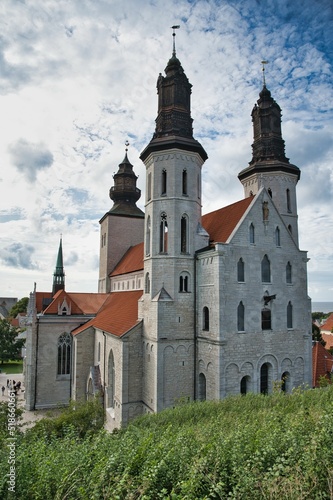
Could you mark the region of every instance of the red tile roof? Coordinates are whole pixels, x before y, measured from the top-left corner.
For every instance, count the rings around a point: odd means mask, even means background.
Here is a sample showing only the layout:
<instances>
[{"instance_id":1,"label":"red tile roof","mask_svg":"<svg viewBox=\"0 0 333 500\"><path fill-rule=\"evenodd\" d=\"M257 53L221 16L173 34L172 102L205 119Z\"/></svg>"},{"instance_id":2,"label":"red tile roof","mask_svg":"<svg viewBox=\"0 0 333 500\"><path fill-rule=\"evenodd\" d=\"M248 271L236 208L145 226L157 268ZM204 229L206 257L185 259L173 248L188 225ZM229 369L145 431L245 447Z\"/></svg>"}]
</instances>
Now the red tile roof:
<instances>
[{"instance_id":1,"label":"red tile roof","mask_svg":"<svg viewBox=\"0 0 333 500\"><path fill-rule=\"evenodd\" d=\"M203 215L202 220L202 225L207 232L209 233L211 242L216 242L225 243L228 239L243 215L255 197L251 196L230 205L207 214Z\"/></svg>"},{"instance_id":2,"label":"red tile roof","mask_svg":"<svg viewBox=\"0 0 333 500\"><path fill-rule=\"evenodd\" d=\"M326 342L325 349L328 350L333 347L333 334L327 334L323 333L321 334L324 341Z\"/></svg>"},{"instance_id":3,"label":"red tile roof","mask_svg":"<svg viewBox=\"0 0 333 500\"><path fill-rule=\"evenodd\" d=\"M58 314L58 305L61 305L65 299L67 303L71 308L71 314L74 315L82 314L87 315L96 314L104 303L108 296L106 293L77 293L67 292L63 290L59 290L55 295L50 305L44 310L44 314Z\"/></svg>"},{"instance_id":4,"label":"red tile roof","mask_svg":"<svg viewBox=\"0 0 333 500\"><path fill-rule=\"evenodd\" d=\"M131 247L127 251L111 273L111 276L115 276L125 274L136 271L142 270L144 266L143 263L143 255L144 249L143 242Z\"/></svg>"},{"instance_id":5,"label":"red tile roof","mask_svg":"<svg viewBox=\"0 0 333 500\"><path fill-rule=\"evenodd\" d=\"M121 336L139 323L138 316L138 301L142 295L142 290L137 290L133 291L119 292L110 293L102 308L95 317L83 325L72 331L72 335L76 335L88 328L92 326L98 328L116 336Z\"/></svg>"},{"instance_id":6,"label":"red tile roof","mask_svg":"<svg viewBox=\"0 0 333 500\"><path fill-rule=\"evenodd\" d=\"M326 320L325 323L323 323L320 327L321 332L325 331L328 332L332 332L333 324L333 314L332 312Z\"/></svg>"},{"instance_id":7,"label":"red tile roof","mask_svg":"<svg viewBox=\"0 0 333 500\"><path fill-rule=\"evenodd\" d=\"M36 292L36 305L37 313L40 313L43 309L43 299L52 299L52 293L50 292Z\"/></svg>"},{"instance_id":8,"label":"red tile roof","mask_svg":"<svg viewBox=\"0 0 333 500\"><path fill-rule=\"evenodd\" d=\"M333 363L333 357L320 342L315 342L312 348L312 379L313 387L319 387L319 381L320 377L325 377L329 379L329 375L332 371Z\"/></svg>"}]
</instances>

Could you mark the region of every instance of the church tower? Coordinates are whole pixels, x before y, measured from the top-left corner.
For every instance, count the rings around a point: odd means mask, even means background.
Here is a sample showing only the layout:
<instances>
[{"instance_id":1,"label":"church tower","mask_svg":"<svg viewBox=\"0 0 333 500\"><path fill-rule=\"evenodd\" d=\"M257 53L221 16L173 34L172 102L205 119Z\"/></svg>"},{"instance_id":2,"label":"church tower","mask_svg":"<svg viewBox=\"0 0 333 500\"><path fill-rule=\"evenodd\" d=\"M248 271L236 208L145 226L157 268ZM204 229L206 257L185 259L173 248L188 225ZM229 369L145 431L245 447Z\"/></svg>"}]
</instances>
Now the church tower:
<instances>
[{"instance_id":1,"label":"church tower","mask_svg":"<svg viewBox=\"0 0 333 500\"><path fill-rule=\"evenodd\" d=\"M282 138L281 125L281 109L272 97L270 92L267 88L264 76L263 86L258 99L252 111L252 116L254 139L252 146L253 154L249 166L240 172L238 177L244 187L245 197L256 194L262 186L266 188L296 243L298 246L298 231L296 193L296 185L300 177L300 168L290 163L285 154L285 144Z\"/></svg>"},{"instance_id":2,"label":"church tower","mask_svg":"<svg viewBox=\"0 0 333 500\"><path fill-rule=\"evenodd\" d=\"M53 296L60 290L64 290L65 288L65 276L63 264L62 238L60 238L60 240L57 259L56 263L56 267L53 275L53 279L52 296Z\"/></svg>"},{"instance_id":3,"label":"church tower","mask_svg":"<svg viewBox=\"0 0 333 500\"><path fill-rule=\"evenodd\" d=\"M200 143L193 138L192 120L190 107L191 85L176 54L174 37L173 53L165 69L165 76L159 75L157 82L158 108L155 132L152 139L140 156L146 167L146 185L144 259L145 288L141 304L141 315L144 319L144 336L146 344L146 356L144 360L144 380L148 381L143 389L143 398L149 410L158 411L172 405L180 398L193 398L194 384L195 292L195 251L209 244L207 233L201 227L201 168L208 156Z\"/></svg>"},{"instance_id":4,"label":"church tower","mask_svg":"<svg viewBox=\"0 0 333 500\"><path fill-rule=\"evenodd\" d=\"M126 143L126 150L124 159L119 165L118 171L114 176L114 185L110 189L109 195L113 203L112 209L104 215L100 221L100 259L98 291L101 293L110 292L110 282L109 275L129 247L142 242L144 226L144 213L135 205L141 195L141 191L136 187L137 177L133 171L133 166L130 162L127 155L127 149L128 143Z\"/></svg>"}]
</instances>

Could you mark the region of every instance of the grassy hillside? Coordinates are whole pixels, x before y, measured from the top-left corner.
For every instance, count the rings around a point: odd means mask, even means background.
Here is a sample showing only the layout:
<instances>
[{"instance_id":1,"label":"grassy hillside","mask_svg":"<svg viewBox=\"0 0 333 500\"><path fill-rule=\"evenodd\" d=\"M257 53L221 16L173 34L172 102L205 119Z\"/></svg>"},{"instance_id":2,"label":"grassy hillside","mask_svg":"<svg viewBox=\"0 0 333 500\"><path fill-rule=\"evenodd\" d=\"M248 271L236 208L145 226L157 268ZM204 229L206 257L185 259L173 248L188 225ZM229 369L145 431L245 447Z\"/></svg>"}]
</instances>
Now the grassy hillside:
<instances>
[{"instance_id":1,"label":"grassy hillside","mask_svg":"<svg viewBox=\"0 0 333 500\"><path fill-rule=\"evenodd\" d=\"M17 476L15 497L8 496L4 474L8 467L6 463L8 452L2 446L1 461L0 497L23 499L153 499L261 499L333 499L333 386L321 389L297 391L292 395L276 393L270 396L252 395L228 398L224 401L186 404L153 416L138 419L125 430L112 434L97 429L96 418L94 414L95 431L87 432L86 420L74 412L56 424L51 422L38 424L36 428L19 437L17 443L16 472Z\"/></svg>"}]
</instances>

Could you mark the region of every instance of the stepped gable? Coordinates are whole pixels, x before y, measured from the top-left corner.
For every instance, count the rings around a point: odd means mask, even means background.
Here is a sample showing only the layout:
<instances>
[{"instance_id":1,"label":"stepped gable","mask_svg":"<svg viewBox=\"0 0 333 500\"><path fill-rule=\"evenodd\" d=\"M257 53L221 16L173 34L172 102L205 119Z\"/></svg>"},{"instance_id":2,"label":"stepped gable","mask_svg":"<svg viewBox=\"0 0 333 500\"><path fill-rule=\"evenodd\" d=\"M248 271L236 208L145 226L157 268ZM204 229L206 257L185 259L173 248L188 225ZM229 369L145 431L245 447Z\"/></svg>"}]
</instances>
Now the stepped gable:
<instances>
[{"instance_id":1,"label":"stepped gable","mask_svg":"<svg viewBox=\"0 0 333 500\"><path fill-rule=\"evenodd\" d=\"M228 239L255 197L251 196L227 206L202 216L202 225L209 235L211 243L225 243Z\"/></svg>"},{"instance_id":2,"label":"stepped gable","mask_svg":"<svg viewBox=\"0 0 333 500\"><path fill-rule=\"evenodd\" d=\"M137 290L133 291L129 291L116 293L110 293L105 303L99 312L96 317L71 332L74 336L91 327L97 328L119 337L127 332L139 323L142 320L138 320L138 301L143 294L142 290Z\"/></svg>"},{"instance_id":3,"label":"stepped gable","mask_svg":"<svg viewBox=\"0 0 333 500\"><path fill-rule=\"evenodd\" d=\"M51 304L45 309L44 314L58 314L58 308L65 300L71 309L71 315L87 315L96 314L102 306L107 298L107 294L103 293L71 293L61 290L56 293Z\"/></svg>"},{"instance_id":4,"label":"stepped gable","mask_svg":"<svg viewBox=\"0 0 333 500\"><path fill-rule=\"evenodd\" d=\"M144 265L143 260L144 246L143 242L129 248L110 275L111 276L116 276L133 272L143 270Z\"/></svg>"}]
</instances>

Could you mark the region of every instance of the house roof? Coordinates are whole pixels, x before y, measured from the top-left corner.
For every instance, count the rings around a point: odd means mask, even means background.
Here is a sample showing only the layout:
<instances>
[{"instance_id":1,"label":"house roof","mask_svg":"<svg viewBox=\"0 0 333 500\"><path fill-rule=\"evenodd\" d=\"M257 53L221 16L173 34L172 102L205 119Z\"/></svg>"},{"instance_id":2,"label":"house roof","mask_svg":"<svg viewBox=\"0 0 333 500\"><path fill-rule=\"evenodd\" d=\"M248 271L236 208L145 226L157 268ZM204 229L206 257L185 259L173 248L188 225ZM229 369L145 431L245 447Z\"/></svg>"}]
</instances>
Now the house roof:
<instances>
[{"instance_id":1,"label":"house roof","mask_svg":"<svg viewBox=\"0 0 333 500\"><path fill-rule=\"evenodd\" d=\"M320 328L321 332L325 331L327 332L331 332L333 327L333 313L331 313L324 323L320 326Z\"/></svg>"},{"instance_id":2,"label":"house roof","mask_svg":"<svg viewBox=\"0 0 333 500\"><path fill-rule=\"evenodd\" d=\"M96 314L99 310L107 298L108 295L105 293L75 293L67 292L63 290L59 290L53 298L52 302L48 305L44 311L44 315L47 314L58 314L58 306L62 304L65 299L67 303L71 308L71 315L81 314L86 315Z\"/></svg>"},{"instance_id":3,"label":"house roof","mask_svg":"<svg viewBox=\"0 0 333 500\"><path fill-rule=\"evenodd\" d=\"M333 347L333 334L331 334L321 333L323 340L326 342L325 349L328 350Z\"/></svg>"},{"instance_id":4,"label":"house roof","mask_svg":"<svg viewBox=\"0 0 333 500\"><path fill-rule=\"evenodd\" d=\"M116 266L112 272L110 276L115 276L125 274L136 271L142 270L144 266L143 263L143 252L144 254L143 242L130 247Z\"/></svg>"},{"instance_id":5,"label":"house roof","mask_svg":"<svg viewBox=\"0 0 333 500\"><path fill-rule=\"evenodd\" d=\"M83 325L71 331L74 336L80 333L90 327L94 327L102 330L119 337L126 333L137 324L139 323L138 316L138 301L142 295L142 290L134 290L136 291L131 291L112 293L109 294L107 299L95 318L92 319Z\"/></svg>"},{"instance_id":6,"label":"house roof","mask_svg":"<svg viewBox=\"0 0 333 500\"><path fill-rule=\"evenodd\" d=\"M37 313L40 313L44 308L45 310L45 300L48 302L52 301L52 293L50 292L37 292L37 290L35 294L36 302L36 307Z\"/></svg>"},{"instance_id":7,"label":"house roof","mask_svg":"<svg viewBox=\"0 0 333 500\"><path fill-rule=\"evenodd\" d=\"M318 387L319 385L318 381L320 377L327 377L330 372L331 374L333 367L333 357L327 350L320 342L314 342L312 349L312 377L313 387Z\"/></svg>"},{"instance_id":8,"label":"house roof","mask_svg":"<svg viewBox=\"0 0 333 500\"><path fill-rule=\"evenodd\" d=\"M211 242L215 243L219 242L224 244L228 239L254 198L255 197L251 196L227 206L202 216L202 225L207 232L209 233Z\"/></svg>"}]
</instances>

